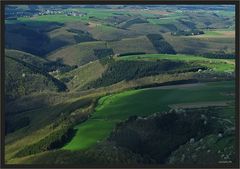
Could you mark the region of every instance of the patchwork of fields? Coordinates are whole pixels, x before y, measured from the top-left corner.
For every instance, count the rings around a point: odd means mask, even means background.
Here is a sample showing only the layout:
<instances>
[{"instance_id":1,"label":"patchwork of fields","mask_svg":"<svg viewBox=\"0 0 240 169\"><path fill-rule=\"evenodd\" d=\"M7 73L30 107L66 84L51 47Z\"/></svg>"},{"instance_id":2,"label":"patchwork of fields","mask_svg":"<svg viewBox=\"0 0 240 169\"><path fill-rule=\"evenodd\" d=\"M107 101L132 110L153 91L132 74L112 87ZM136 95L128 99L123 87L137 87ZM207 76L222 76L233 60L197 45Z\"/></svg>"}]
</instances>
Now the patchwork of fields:
<instances>
[{"instance_id":1,"label":"patchwork of fields","mask_svg":"<svg viewBox=\"0 0 240 169\"><path fill-rule=\"evenodd\" d=\"M199 164L218 164L223 160L233 164L236 162L234 149L235 135L235 20L234 8L230 6L186 5L180 6L140 5L10 5L5 10L5 66L6 110L5 163L10 164L70 164L107 166L120 164L124 165Z\"/></svg>"}]
</instances>

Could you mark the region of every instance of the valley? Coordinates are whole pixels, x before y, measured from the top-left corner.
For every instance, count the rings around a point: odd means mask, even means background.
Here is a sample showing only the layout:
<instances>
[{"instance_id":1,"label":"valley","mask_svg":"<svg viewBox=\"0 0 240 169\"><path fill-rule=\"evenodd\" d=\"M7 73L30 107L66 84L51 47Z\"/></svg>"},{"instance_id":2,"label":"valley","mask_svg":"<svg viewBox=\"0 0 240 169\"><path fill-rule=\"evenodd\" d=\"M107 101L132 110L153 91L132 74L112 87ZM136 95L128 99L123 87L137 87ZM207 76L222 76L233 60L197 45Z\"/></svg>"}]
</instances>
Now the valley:
<instances>
[{"instance_id":1,"label":"valley","mask_svg":"<svg viewBox=\"0 0 240 169\"><path fill-rule=\"evenodd\" d=\"M5 30L5 158L6 164L54 164L92 166L142 165L165 165L218 164L222 161L228 161L232 164L236 163L235 138L235 67L235 15L233 6L216 5L212 6L192 5L86 5L10 5L6 7Z\"/></svg>"}]
</instances>

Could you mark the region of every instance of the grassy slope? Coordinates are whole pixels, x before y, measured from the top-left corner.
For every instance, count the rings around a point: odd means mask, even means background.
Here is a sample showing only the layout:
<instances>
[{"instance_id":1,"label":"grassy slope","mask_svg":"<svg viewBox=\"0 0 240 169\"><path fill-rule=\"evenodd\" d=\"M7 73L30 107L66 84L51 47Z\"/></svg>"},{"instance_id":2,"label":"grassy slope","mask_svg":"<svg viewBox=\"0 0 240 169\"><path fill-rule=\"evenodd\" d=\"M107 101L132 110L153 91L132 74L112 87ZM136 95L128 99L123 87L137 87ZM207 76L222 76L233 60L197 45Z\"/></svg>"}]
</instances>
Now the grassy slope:
<instances>
[{"instance_id":1,"label":"grassy slope","mask_svg":"<svg viewBox=\"0 0 240 169\"><path fill-rule=\"evenodd\" d=\"M149 23L163 25L161 24L166 24L177 23L177 19L184 18L184 14L183 16L182 13L176 12L176 13L165 15L164 17L156 19L148 19Z\"/></svg>"},{"instance_id":2,"label":"grassy slope","mask_svg":"<svg viewBox=\"0 0 240 169\"><path fill-rule=\"evenodd\" d=\"M93 38L100 40L119 40L123 38L135 37L137 35L135 31L127 30L122 29L110 26L104 25L99 25L94 27L88 30L92 34Z\"/></svg>"},{"instance_id":3,"label":"grassy slope","mask_svg":"<svg viewBox=\"0 0 240 169\"><path fill-rule=\"evenodd\" d=\"M132 52L138 52L153 53L157 53L154 46L152 44L147 37L143 36L139 36L141 37L131 38L129 38L123 39L119 41L110 42L109 41L108 46L113 49L114 53L122 54Z\"/></svg>"},{"instance_id":4,"label":"grassy slope","mask_svg":"<svg viewBox=\"0 0 240 169\"><path fill-rule=\"evenodd\" d=\"M71 80L67 83L68 88L71 90L71 89L78 90L90 82L95 80L99 78L106 69L107 65L102 64L99 60L97 60L82 66L69 72L67 72L56 77L61 80L67 79Z\"/></svg>"},{"instance_id":5,"label":"grassy slope","mask_svg":"<svg viewBox=\"0 0 240 169\"><path fill-rule=\"evenodd\" d=\"M49 61L49 60L43 57L41 57L24 52L19 50L9 49L5 49L5 56L9 57L10 58L14 59L19 62L21 62L34 68L39 69L40 72L53 75L52 71L58 70L63 71L71 70L72 68L69 66L67 66L58 62Z\"/></svg>"},{"instance_id":6,"label":"grassy slope","mask_svg":"<svg viewBox=\"0 0 240 169\"><path fill-rule=\"evenodd\" d=\"M164 34L164 36L167 42L171 44L177 53L194 54L214 53L217 52L221 51L225 51L227 53L233 53L234 51L234 42L235 44L234 38L231 34L231 36L225 35L211 35L210 37L209 33L212 34L214 33L210 32L206 35L190 36L172 36L168 33Z\"/></svg>"},{"instance_id":7,"label":"grassy slope","mask_svg":"<svg viewBox=\"0 0 240 169\"><path fill-rule=\"evenodd\" d=\"M157 54L148 54L144 55L132 55L128 56L120 57L117 59L124 60L150 60L165 59L176 60L190 62L195 62L201 65L206 66L214 70L215 71L223 72L224 71L234 71L235 66L234 63L234 59L211 59L199 56L190 55L186 55L180 54L175 55Z\"/></svg>"},{"instance_id":8,"label":"grassy slope","mask_svg":"<svg viewBox=\"0 0 240 169\"><path fill-rule=\"evenodd\" d=\"M137 24L131 25L128 29L132 31L134 31L140 34L145 35L149 34L150 33L157 34L161 33L159 25L152 24L146 23L142 23L144 24Z\"/></svg>"},{"instance_id":9,"label":"grassy slope","mask_svg":"<svg viewBox=\"0 0 240 169\"><path fill-rule=\"evenodd\" d=\"M86 42L77 44L72 46L66 47L57 51L54 53L50 54L47 58L51 60L56 60L57 58L61 58L65 64L72 65L81 65L91 61L99 59L94 55L94 49L101 49L106 48L106 43L103 41L95 41L93 42Z\"/></svg>"},{"instance_id":10,"label":"grassy slope","mask_svg":"<svg viewBox=\"0 0 240 169\"><path fill-rule=\"evenodd\" d=\"M22 51L11 49L5 49L5 55L8 56L9 56L16 59L20 59L20 60L30 64L35 65L35 66L40 68L42 65L47 63L48 61L46 59L30 54Z\"/></svg>"},{"instance_id":11,"label":"grassy slope","mask_svg":"<svg viewBox=\"0 0 240 169\"><path fill-rule=\"evenodd\" d=\"M210 68L219 72L228 71L234 71L234 60L228 59L213 59L205 58L200 56L186 55L182 55L154 54L147 54L145 55L132 55L120 57L114 57L115 60L148 60L167 59L183 61L190 62L199 63ZM82 87L90 82L95 80L101 77L102 74L108 66L99 61L93 61L93 62L85 65L69 72L57 76L55 77L63 81L67 79L67 85L70 90L74 91L83 89ZM159 83L172 80L191 79L193 75L192 72L184 75L160 75L142 78L135 80L128 81L124 81L114 85L112 85L111 89L116 88L129 88L141 85L145 85L153 83Z\"/></svg>"},{"instance_id":12,"label":"grassy slope","mask_svg":"<svg viewBox=\"0 0 240 169\"><path fill-rule=\"evenodd\" d=\"M205 85L201 86L185 88L159 89L154 89L136 90L128 91L113 95L106 96L101 98L97 107L96 108L95 112L90 119L83 124L76 126L78 130L76 135L70 143L66 145L63 149L75 150L84 149L88 148L94 145L99 141L104 140L110 133L113 129L116 123L120 122L122 120L126 120L129 116L133 115L144 116L149 115L156 112L168 110L169 109L168 104L181 103L208 101L214 101L229 100L233 99L232 96L224 96L219 92L228 92L233 90L234 83L230 82L222 82L220 83L209 83ZM156 100L153 103L152 100Z\"/></svg>"},{"instance_id":13,"label":"grassy slope","mask_svg":"<svg viewBox=\"0 0 240 169\"><path fill-rule=\"evenodd\" d=\"M16 24L7 24L6 31L6 47L8 48L15 49L23 51L40 56L43 56L60 48L69 45L78 43L82 41L90 41L91 37L89 35L85 35L71 32L67 30L67 27L62 24L61 25L53 22L35 21L30 21L25 24L25 22L20 22ZM89 37L88 39L86 38Z\"/></svg>"},{"instance_id":14,"label":"grassy slope","mask_svg":"<svg viewBox=\"0 0 240 169\"><path fill-rule=\"evenodd\" d=\"M55 60L58 58L62 58L64 63L70 65L82 65L95 60L100 59L94 54L94 50L97 49L112 48L114 53L120 54L132 52L154 53L158 53L157 52L154 47L148 39L148 38L144 36L139 36L141 37L123 39L118 41L108 42L101 41L85 42L70 46L61 49L56 51L56 52L50 54L47 58L51 60Z\"/></svg>"},{"instance_id":15,"label":"grassy slope","mask_svg":"<svg viewBox=\"0 0 240 169\"><path fill-rule=\"evenodd\" d=\"M77 33L75 33L68 31L67 27L63 27L56 29L49 32L48 33L49 38L54 42L54 41L58 42L56 41L62 41L66 43L68 45L74 44L78 43L78 42L77 38L81 38L80 37Z\"/></svg>"},{"instance_id":16,"label":"grassy slope","mask_svg":"<svg viewBox=\"0 0 240 169\"><path fill-rule=\"evenodd\" d=\"M42 107L39 108L34 110L27 111L14 115L15 118L28 117L30 120L30 125L20 129L12 133L8 134L5 141L6 145L5 150L6 154L6 158L7 160L11 159L14 154L25 146L35 143L44 138L51 133L60 127L61 127L61 122L60 125L52 125L64 115L68 115L73 112L81 109L84 105L85 101L82 99L74 99L70 98L66 101L59 104Z\"/></svg>"}]
</instances>

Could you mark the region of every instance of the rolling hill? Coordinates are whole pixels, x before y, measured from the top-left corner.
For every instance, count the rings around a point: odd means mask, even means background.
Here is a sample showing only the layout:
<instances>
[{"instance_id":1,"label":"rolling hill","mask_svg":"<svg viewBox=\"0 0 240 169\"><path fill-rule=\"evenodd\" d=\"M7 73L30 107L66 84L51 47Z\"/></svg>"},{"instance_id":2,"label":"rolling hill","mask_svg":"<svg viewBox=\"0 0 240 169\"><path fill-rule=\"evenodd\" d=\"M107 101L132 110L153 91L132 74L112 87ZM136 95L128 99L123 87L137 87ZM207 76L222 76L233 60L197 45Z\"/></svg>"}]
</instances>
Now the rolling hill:
<instances>
[{"instance_id":1,"label":"rolling hill","mask_svg":"<svg viewBox=\"0 0 240 169\"><path fill-rule=\"evenodd\" d=\"M5 34L6 40L6 48L19 50L40 56L43 56L57 49L67 45L74 44L84 41L91 41L94 39L91 36L83 32L74 32L74 30L64 28L63 24L47 22L48 23L42 22L29 22L27 23L20 23L6 24L6 30Z\"/></svg>"},{"instance_id":2,"label":"rolling hill","mask_svg":"<svg viewBox=\"0 0 240 169\"><path fill-rule=\"evenodd\" d=\"M7 5L5 12L5 96L6 100L5 109L5 151L4 158L6 164L65 164L86 166L93 165L104 167L112 165L130 166L172 164L170 165L187 164L218 164L224 162L235 164L235 158L234 143L236 138L235 133L235 74L235 19L234 8L220 5L118 5L82 5Z\"/></svg>"},{"instance_id":3,"label":"rolling hill","mask_svg":"<svg viewBox=\"0 0 240 169\"><path fill-rule=\"evenodd\" d=\"M110 48L112 48L115 54L119 54L136 53L157 53L156 49L155 48L152 44L150 40L145 36L138 36L140 37L133 38L129 38L123 39L119 41L112 41L107 43Z\"/></svg>"},{"instance_id":4,"label":"rolling hill","mask_svg":"<svg viewBox=\"0 0 240 169\"><path fill-rule=\"evenodd\" d=\"M60 59L64 62L63 63L70 65L76 65L80 66L90 62L101 58L101 54L97 53L97 51L101 50L107 52L107 54L111 55L112 54L112 50L107 47L106 42L102 41L95 41L91 42L87 42L81 43L67 47L61 49L53 53L46 57L50 60L55 61L58 59Z\"/></svg>"},{"instance_id":5,"label":"rolling hill","mask_svg":"<svg viewBox=\"0 0 240 169\"><path fill-rule=\"evenodd\" d=\"M73 70L72 71L61 74L60 75L55 78L57 78L62 81L66 83L69 89L74 91L83 89L85 86L86 85L91 82L96 80L102 76L103 72L105 72L106 69L108 65L107 64L103 64L101 61L97 60L92 62Z\"/></svg>"},{"instance_id":6,"label":"rolling hill","mask_svg":"<svg viewBox=\"0 0 240 169\"><path fill-rule=\"evenodd\" d=\"M39 67L41 67L44 62L45 64L45 60L29 55L25 53L13 51L7 51L5 62L6 69L5 76L6 96L7 100L11 100L21 96L27 95L35 92L52 91L64 91L66 88L65 84L64 84L51 76L47 73L42 71ZM35 67L34 63L37 61L38 63ZM20 58L16 58L16 52L18 57ZM18 53L22 54L23 55L18 55ZM11 56L13 53L13 57Z\"/></svg>"}]
</instances>

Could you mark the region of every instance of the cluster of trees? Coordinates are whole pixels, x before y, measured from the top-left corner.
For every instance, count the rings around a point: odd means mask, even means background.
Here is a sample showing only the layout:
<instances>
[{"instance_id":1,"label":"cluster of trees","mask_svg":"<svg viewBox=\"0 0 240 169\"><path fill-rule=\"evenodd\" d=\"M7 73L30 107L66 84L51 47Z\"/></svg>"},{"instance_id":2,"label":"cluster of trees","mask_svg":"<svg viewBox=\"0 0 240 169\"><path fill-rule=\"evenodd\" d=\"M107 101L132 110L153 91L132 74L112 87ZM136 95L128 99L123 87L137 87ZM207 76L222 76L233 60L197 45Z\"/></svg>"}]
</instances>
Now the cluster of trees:
<instances>
[{"instance_id":1,"label":"cluster of trees","mask_svg":"<svg viewBox=\"0 0 240 169\"><path fill-rule=\"evenodd\" d=\"M175 32L171 32L171 35L176 36L186 36L197 35L204 34L204 32L196 29L192 29L194 30L185 31L183 30L179 30Z\"/></svg>"},{"instance_id":2,"label":"cluster of trees","mask_svg":"<svg viewBox=\"0 0 240 169\"><path fill-rule=\"evenodd\" d=\"M113 50L110 48L105 48L101 49L94 49L94 55L98 57L98 59L104 58L104 57L113 55Z\"/></svg>"},{"instance_id":3,"label":"cluster of trees","mask_svg":"<svg viewBox=\"0 0 240 169\"><path fill-rule=\"evenodd\" d=\"M235 78L235 72L219 72L213 71L209 71L207 72L203 72L195 74L194 74L193 78L195 78L202 82L220 81L225 80L234 80Z\"/></svg>"},{"instance_id":4,"label":"cluster of trees","mask_svg":"<svg viewBox=\"0 0 240 169\"><path fill-rule=\"evenodd\" d=\"M144 52L126 52L128 53L123 53L118 55L119 57L124 56L132 55L136 55L147 54Z\"/></svg>"},{"instance_id":5,"label":"cluster of trees","mask_svg":"<svg viewBox=\"0 0 240 169\"><path fill-rule=\"evenodd\" d=\"M40 25L38 21L34 22L35 21L27 23L22 23L6 24L5 27L6 40L5 41L5 47L11 49L15 49L19 50L39 56L44 56L57 49L66 45L80 42L85 41L91 41L94 39L89 35L84 33L82 34L77 34L73 37L74 39L70 41L61 37L59 37L53 38L49 37L48 32L55 29L63 26L64 25L59 23L53 22L41 22L41 24ZM16 35L18 36L18 40L15 39Z\"/></svg>"},{"instance_id":6,"label":"cluster of trees","mask_svg":"<svg viewBox=\"0 0 240 169\"><path fill-rule=\"evenodd\" d=\"M136 18L132 19L122 23L118 26L121 26L119 27L125 29L129 27L134 24L141 23L147 23L147 21L143 19L139 18Z\"/></svg>"},{"instance_id":7,"label":"cluster of trees","mask_svg":"<svg viewBox=\"0 0 240 169\"><path fill-rule=\"evenodd\" d=\"M191 140L195 141L211 133L215 133L221 130L214 120L211 120L210 116L216 113L217 109L207 108L202 108L200 109L181 109L171 110L165 113L159 113L151 116L147 118L135 117L118 126L108 139L109 141L114 142L120 147L123 147L129 149L135 153L140 154L148 155L158 163L165 163L165 161L168 157L171 152L181 145Z\"/></svg>"},{"instance_id":8,"label":"cluster of trees","mask_svg":"<svg viewBox=\"0 0 240 169\"><path fill-rule=\"evenodd\" d=\"M113 25L119 27L119 23L120 25L123 21L124 22L129 18L131 17L129 16L121 13L117 13L113 12L113 15L107 18L106 17L106 22L111 25Z\"/></svg>"},{"instance_id":9,"label":"cluster of trees","mask_svg":"<svg viewBox=\"0 0 240 169\"><path fill-rule=\"evenodd\" d=\"M196 29L196 24L192 22L187 20L179 19L178 21L182 24L191 29Z\"/></svg>"},{"instance_id":10,"label":"cluster of trees","mask_svg":"<svg viewBox=\"0 0 240 169\"><path fill-rule=\"evenodd\" d=\"M117 61L110 64L105 72L103 73L102 77L93 82L92 82L87 86L92 87L99 87L106 86L119 82L123 80L130 80L139 78L147 76L154 75L162 73L166 73L166 72L175 70L175 69L183 67L185 63L181 62L177 62L168 60L160 60L156 62L152 61Z\"/></svg>"},{"instance_id":11,"label":"cluster of trees","mask_svg":"<svg viewBox=\"0 0 240 169\"><path fill-rule=\"evenodd\" d=\"M223 50L222 52L212 53L206 53L202 54L202 56L208 58L223 59L235 59L235 54L234 53L230 54L232 53L225 53Z\"/></svg>"},{"instance_id":12,"label":"cluster of trees","mask_svg":"<svg viewBox=\"0 0 240 169\"><path fill-rule=\"evenodd\" d=\"M76 66L72 66L64 64L62 59L60 58L59 58L55 61L49 61L45 63L40 67L42 71L47 73L48 72L55 71L57 70L61 72L67 72L72 70L78 67Z\"/></svg>"},{"instance_id":13,"label":"cluster of trees","mask_svg":"<svg viewBox=\"0 0 240 169\"><path fill-rule=\"evenodd\" d=\"M159 53L168 54L176 54L176 52L171 45L167 42L166 42L162 36L163 35L157 34L148 34L147 36L148 38L154 46Z\"/></svg>"},{"instance_id":14,"label":"cluster of trees","mask_svg":"<svg viewBox=\"0 0 240 169\"><path fill-rule=\"evenodd\" d=\"M66 127L64 127L52 133L46 137L35 143L25 147L19 151L15 154L15 157L21 157L29 155L34 154L48 150L56 149L61 147L71 140L70 139L74 136L74 135L76 131L72 128Z\"/></svg>"},{"instance_id":15,"label":"cluster of trees","mask_svg":"<svg viewBox=\"0 0 240 169\"><path fill-rule=\"evenodd\" d=\"M50 90L55 91L62 91L66 90L66 85L53 77L47 73L42 71L36 67L32 65L17 59L13 58L6 57L6 62L7 68L5 74L6 74L5 79L6 77L5 82L6 100L8 101L13 100L21 96L29 94L35 92Z\"/></svg>"},{"instance_id":16,"label":"cluster of trees","mask_svg":"<svg viewBox=\"0 0 240 169\"><path fill-rule=\"evenodd\" d=\"M83 99L79 101L79 100L71 104L64 109L62 114L49 126L49 130L53 131L52 132L37 142L26 146L19 151L14 155L17 157L21 157L29 155L38 153L49 150L58 149L62 147L70 141L74 136L77 130L73 129L75 125L85 121L89 116L90 112L92 112L97 102L94 98L93 101L90 97L90 99Z\"/></svg>"},{"instance_id":17,"label":"cluster of trees","mask_svg":"<svg viewBox=\"0 0 240 169\"><path fill-rule=\"evenodd\" d=\"M49 152L45 153L44 156L37 156L39 157L34 159L34 162L38 164L67 164L71 165L74 164L79 165L83 167L91 167L96 168L102 165L112 167L117 167L127 165L127 166L135 164L135 165L144 164L157 164L149 157L134 153L131 151L127 149L119 147L117 147L113 144L108 142L105 142L91 148L87 150L78 151L74 151L62 150L62 149Z\"/></svg>"},{"instance_id":18,"label":"cluster of trees","mask_svg":"<svg viewBox=\"0 0 240 169\"><path fill-rule=\"evenodd\" d=\"M24 117L15 119L11 117L8 117L6 118L5 131L6 136L7 134L15 131L24 127L28 126L30 123L30 118L28 117Z\"/></svg>"},{"instance_id":19,"label":"cluster of trees","mask_svg":"<svg viewBox=\"0 0 240 169\"><path fill-rule=\"evenodd\" d=\"M76 33L77 35L74 36L76 42L78 43L83 42L94 41L95 39L86 31L79 30L75 29L67 29L68 32Z\"/></svg>"},{"instance_id":20,"label":"cluster of trees","mask_svg":"<svg viewBox=\"0 0 240 169\"><path fill-rule=\"evenodd\" d=\"M29 72L23 72L21 75L21 72L13 72L9 73L6 73L5 89L6 93L5 95L6 97L6 101L10 101L15 99L21 96L27 95L31 93L43 91L58 91L58 87L54 84L54 82L47 78L47 77L37 73Z\"/></svg>"},{"instance_id":21,"label":"cluster of trees","mask_svg":"<svg viewBox=\"0 0 240 169\"><path fill-rule=\"evenodd\" d=\"M45 45L50 42L50 40L46 33L44 32L39 31L34 28L28 27L21 24L7 24L5 29L6 31L6 36L5 47L8 48L13 49L22 50L29 53L37 55L44 55L44 54L49 51L46 51L46 47ZM13 38L16 34L20 36L20 38L19 40L15 40L15 38ZM21 40L21 39L26 41L26 43L24 45ZM45 46L45 48L42 47Z\"/></svg>"}]
</instances>

